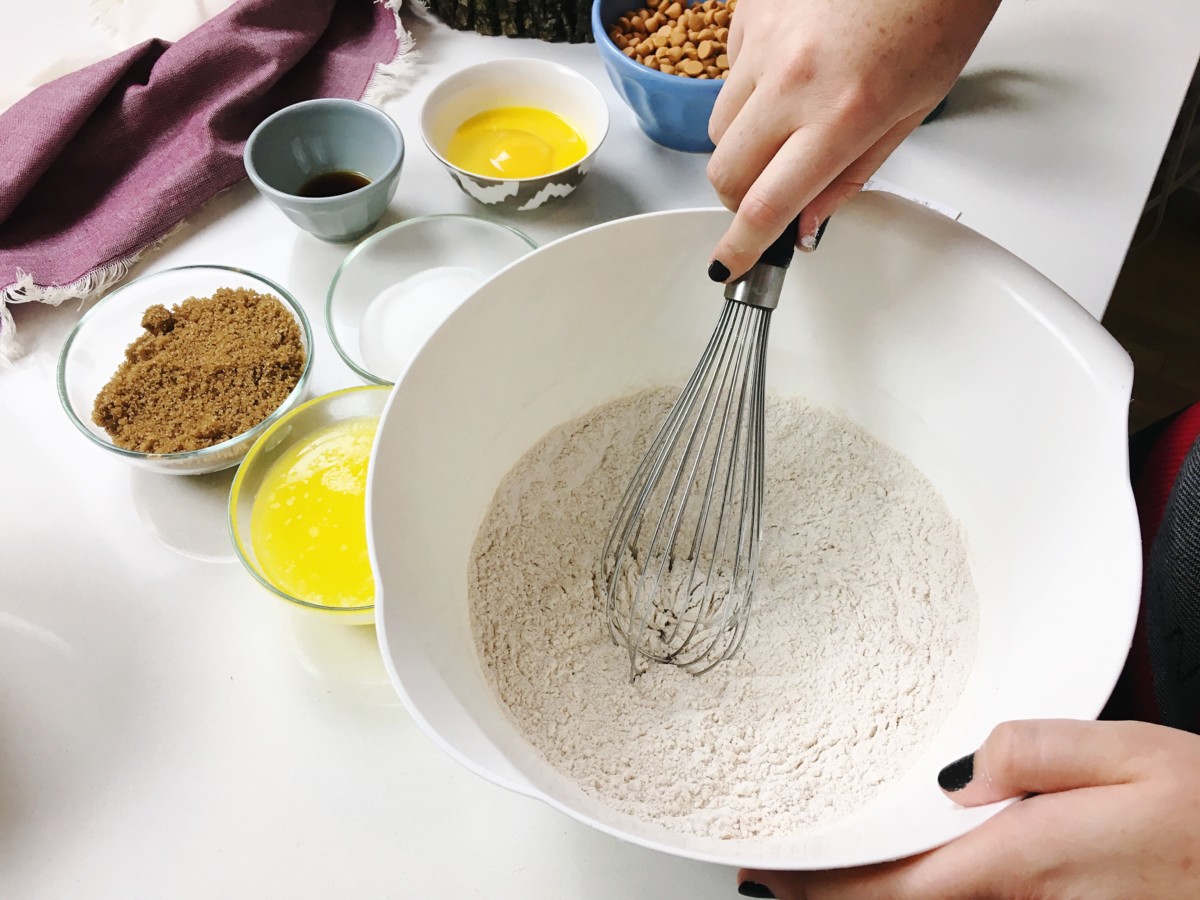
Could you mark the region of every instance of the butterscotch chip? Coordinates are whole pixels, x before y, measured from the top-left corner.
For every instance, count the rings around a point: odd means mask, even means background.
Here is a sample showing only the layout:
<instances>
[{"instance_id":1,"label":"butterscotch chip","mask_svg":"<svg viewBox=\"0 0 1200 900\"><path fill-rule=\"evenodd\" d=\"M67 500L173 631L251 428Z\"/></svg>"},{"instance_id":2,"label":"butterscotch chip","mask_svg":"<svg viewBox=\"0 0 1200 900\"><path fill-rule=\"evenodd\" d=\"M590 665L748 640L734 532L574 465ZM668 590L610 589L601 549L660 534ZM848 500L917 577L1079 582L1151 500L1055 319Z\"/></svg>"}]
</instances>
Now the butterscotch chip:
<instances>
[{"instance_id":1,"label":"butterscotch chip","mask_svg":"<svg viewBox=\"0 0 1200 900\"><path fill-rule=\"evenodd\" d=\"M639 9L630 10L618 18L609 36L620 50L636 62L661 70L661 64L669 58L668 73L688 77L722 78L729 65L727 50L728 28L734 3L720 0L700 0L689 7L679 0L657 0L656 4ZM677 65L682 57L703 63L699 69ZM726 60L725 66L716 65L718 57ZM667 56L662 52L665 47L673 51ZM657 64L648 63L650 56L657 60Z\"/></svg>"}]
</instances>

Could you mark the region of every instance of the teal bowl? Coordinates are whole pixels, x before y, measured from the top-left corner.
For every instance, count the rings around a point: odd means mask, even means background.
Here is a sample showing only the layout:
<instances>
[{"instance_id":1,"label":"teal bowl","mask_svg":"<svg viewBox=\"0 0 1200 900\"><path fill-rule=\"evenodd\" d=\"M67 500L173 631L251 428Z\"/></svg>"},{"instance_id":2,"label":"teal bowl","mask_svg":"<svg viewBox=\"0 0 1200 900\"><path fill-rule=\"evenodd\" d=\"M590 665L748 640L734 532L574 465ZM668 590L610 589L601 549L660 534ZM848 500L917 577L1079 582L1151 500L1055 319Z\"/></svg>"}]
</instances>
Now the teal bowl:
<instances>
[{"instance_id":1,"label":"teal bowl","mask_svg":"<svg viewBox=\"0 0 1200 900\"><path fill-rule=\"evenodd\" d=\"M247 175L260 193L299 227L321 239L333 242L349 242L366 234L378 222L396 192L405 150L403 135L395 122L386 112L363 102L339 98L318 98L287 106L263 120L252 132L244 148L243 159ZM366 183L344 193L306 195L303 188L317 177L348 172L362 177Z\"/></svg>"}]
</instances>

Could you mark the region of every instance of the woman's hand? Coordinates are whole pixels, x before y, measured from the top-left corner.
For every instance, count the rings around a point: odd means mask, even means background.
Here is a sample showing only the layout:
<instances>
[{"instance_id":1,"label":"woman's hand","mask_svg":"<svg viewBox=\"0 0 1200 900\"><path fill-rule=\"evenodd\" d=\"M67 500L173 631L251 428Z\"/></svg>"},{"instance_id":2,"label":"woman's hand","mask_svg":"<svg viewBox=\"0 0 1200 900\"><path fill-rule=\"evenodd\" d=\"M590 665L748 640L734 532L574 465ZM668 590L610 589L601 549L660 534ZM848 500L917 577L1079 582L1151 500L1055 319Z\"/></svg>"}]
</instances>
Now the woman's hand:
<instances>
[{"instance_id":1,"label":"woman's hand","mask_svg":"<svg viewBox=\"0 0 1200 900\"><path fill-rule=\"evenodd\" d=\"M728 43L732 67L712 113L708 132L716 145L707 173L722 203L737 213L733 224L715 248L712 274L718 281L742 275L801 210L800 248L813 249L818 228L843 200L855 192L947 93L988 25L1000 0L738 0Z\"/></svg>"},{"instance_id":2,"label":"woman's hand","mask_svg":"<svg viewBox=\"0 0 1200 900\"><path fill-rule=\"evenodd\" d=\"M1031 793L1038 794L1006 809L960 839L921 856L881 866L827 872L797 873L745 870L739 873L740 892L748 896L771 896L760 885L782 900L855 900L859 898L1004 898L1015 897L1156 898L1200 898L1200 735L1142 723L1046 720L1007 723L998 727L975 754L947 767L938 778L944 790L961 805L974 806Z\"/></svg>"}]
</instances>

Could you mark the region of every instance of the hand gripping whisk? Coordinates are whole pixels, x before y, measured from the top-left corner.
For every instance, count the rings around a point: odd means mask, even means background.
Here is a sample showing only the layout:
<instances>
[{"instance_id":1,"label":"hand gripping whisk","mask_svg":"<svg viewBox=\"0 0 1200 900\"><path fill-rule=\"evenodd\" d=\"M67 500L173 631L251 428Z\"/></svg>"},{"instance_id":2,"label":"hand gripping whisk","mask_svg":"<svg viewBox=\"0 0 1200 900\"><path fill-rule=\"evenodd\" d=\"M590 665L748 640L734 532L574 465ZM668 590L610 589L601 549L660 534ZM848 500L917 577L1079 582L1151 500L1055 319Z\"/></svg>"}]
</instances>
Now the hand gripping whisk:
<instances>
[{"instance_id":1,"label":"hand gripping whisk","mask_svg":"<svg viewBox=\"0 0 1200 900\"><path fill-rule=\"evenodd\" d=\"M598 563L595 584L614 641L629 652L631 681L654 662L671 664L700 675L737 652L745 632L758 569L763 498L765 371L768 329L794 249L797 222L793 222L745 276L725 288L725 307L698 364L667 417L621 499Z\"/></svg>"}]
</instances>

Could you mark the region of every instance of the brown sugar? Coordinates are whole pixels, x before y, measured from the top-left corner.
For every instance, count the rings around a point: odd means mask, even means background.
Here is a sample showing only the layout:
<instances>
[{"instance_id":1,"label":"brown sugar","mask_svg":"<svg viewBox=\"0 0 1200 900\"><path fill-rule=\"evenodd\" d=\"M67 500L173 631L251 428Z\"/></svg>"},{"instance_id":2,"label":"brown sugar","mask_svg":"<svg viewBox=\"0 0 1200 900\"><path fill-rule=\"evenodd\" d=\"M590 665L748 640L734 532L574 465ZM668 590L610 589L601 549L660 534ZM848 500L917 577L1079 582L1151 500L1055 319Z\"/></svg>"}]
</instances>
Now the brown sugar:
<instances>
[{"instance_id":1,"label":"brown sugar","mask_svg":"<svg viewBox=\"0 0 1200 900\"><path fill-rule=\"evenodd\" d=\"M92 417L120 448L156 454L198 450L228 440L254 427L275 411L297 385L307 358L297 320L277 297L241 288L220 288L209 298L188 298L169 309L159 304L146 309L141 324L144 331L126 350L123 362L95 399Z\"/></svg>"}]
</instances>

